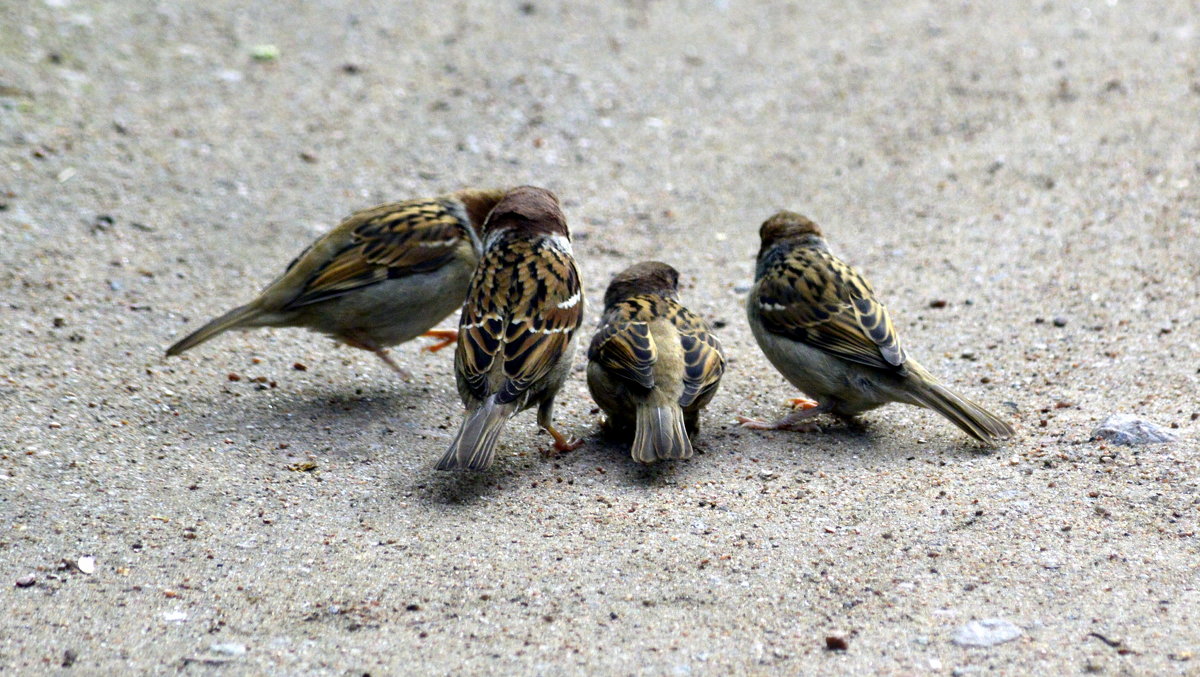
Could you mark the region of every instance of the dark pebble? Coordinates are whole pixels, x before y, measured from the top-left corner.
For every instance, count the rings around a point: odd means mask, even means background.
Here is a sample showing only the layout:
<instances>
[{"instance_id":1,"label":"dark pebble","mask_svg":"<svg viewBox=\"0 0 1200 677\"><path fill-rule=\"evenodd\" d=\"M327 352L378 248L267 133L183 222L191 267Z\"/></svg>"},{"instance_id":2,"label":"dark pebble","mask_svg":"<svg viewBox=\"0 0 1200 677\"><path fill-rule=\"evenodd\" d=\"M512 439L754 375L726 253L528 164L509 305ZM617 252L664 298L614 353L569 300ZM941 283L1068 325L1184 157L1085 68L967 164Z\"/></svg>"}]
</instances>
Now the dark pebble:
<instances>
[{"instance_id":1,"label":"dark pebble","mask_svg":"<svg viewBox=\"0 0 1200 677\"><path fill-rule=\"evenodd\" d=\"M848 642L844 637L836 636L827 636L825 639L825 649L828 651L846 651L848 648Z\"/></svg>"},{"instance_id":2,"label":"dark pebble","mask_svg":"<svg viewBox=\"0 0 1200 677\"><path fill-rule=\"evenodd\" d=\"M1064 327L1067 323L1067 319L1060 316L1053 319L1053 325L1056 327Z\"/></svg>"}]
</instances>

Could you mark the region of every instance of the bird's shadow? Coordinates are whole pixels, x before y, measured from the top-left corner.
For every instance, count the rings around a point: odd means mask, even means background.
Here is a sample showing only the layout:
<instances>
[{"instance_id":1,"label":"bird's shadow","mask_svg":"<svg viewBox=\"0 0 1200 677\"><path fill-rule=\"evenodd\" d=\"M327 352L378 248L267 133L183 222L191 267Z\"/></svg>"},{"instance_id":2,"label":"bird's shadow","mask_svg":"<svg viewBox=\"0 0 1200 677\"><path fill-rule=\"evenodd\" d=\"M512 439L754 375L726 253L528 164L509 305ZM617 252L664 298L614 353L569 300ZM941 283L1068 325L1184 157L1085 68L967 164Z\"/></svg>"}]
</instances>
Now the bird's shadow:
<instances>
[{"instance_id":1,"label":"bird's shadow","mask_svg":"<svg viewBox=\"0 0 1200 677\"><path fill-rule=\"evenodd\" d=\"M425 445L423 440L443 434L445 412L439 412L429 402L444 395L436 387L422 384L373 383L349 390L332 386L315 386L301 389L271 392L269 397L255 397L257 392L251 391L229 400L218 400L212 408L191 407L174 420L183 428L215 438L236 430L244 435L248 444L254 445L264 438L274 442L284 442L292 448L324 447L328 453L343 457L372 456L372 460L378 460L378 452L371 449L381 440L408 453L418 453Z\"/></svg>"},{"instance_id":2,"label":"bird's shadow","mask_svg":"<svg viewBox=\"0 0 1200 677\"><path fill-rule=\"evenodd\" d=\"M472 506L504 490L504 480L512 475L503 468L494 466L482 471L441 471L429 469L430 474L417 483L415 489L420 492L420 501L438 508L458 508Z\"/></svg>"}]
</instances>

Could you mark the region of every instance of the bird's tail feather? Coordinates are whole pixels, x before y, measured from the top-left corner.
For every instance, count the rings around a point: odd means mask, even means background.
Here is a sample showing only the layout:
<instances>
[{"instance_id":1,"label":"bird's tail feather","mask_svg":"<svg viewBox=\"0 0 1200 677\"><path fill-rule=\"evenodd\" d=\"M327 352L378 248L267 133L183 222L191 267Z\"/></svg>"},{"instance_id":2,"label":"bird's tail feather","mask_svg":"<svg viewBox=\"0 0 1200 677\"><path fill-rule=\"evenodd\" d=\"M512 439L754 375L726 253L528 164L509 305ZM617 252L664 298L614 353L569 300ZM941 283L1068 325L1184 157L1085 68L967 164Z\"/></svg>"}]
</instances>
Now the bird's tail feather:
<instances>
[{"instance_id":1,"label":"bird's tail feather","mask_svg":"<svg viewBox=\"0 0 1200 677\"><path fill-rule=\"evenodd\" d=\"M652 463L658 460L690 458L693 454L693 448L685 428L683 410L674 402L657 405L649 404L638 406L636 414L636 431L631 450L632 459L640 463Z\"/></svg>"},{"instance_id":2,"label":"bird's tail feather","mask_svg":"<svg viewBox=\"0 0 1200 677\"><path fill-rule=\"evenodd\" d=\"M228 330L239 327L246 326L261 313L258 309L249 304L235 308L206 324L177 342L167 349L166 354L170 356L177 355Z\"/></svg>"},{"instance_id":3,"label":"bird's tail feather","mask_svg":"<svg viewBox=\"0 0 1200 677\"><path fill-rule=\"evenodd\" d=\"M485 469L492 464L499 435L508 420L516 411L516 403L497 404L493 395L480 407L468 415L455 438L436 466L437 470L452 470L456 469L477 470Z\"/></svg>"},{"instance_id":4,"label":"bird's tail feather","mask_svg":"<svg viewBox=\"0 0 1200 677\"><path fill-rule=\"evenodd\" d=\"M922 387L913 389L911 393L919 404L940 413L973 438L989 445L995 445L1000 440L1011 437L1015 432L1011 425L972 401L956 393L935 380L931 378Z\"/></svg>"}]
</instances>

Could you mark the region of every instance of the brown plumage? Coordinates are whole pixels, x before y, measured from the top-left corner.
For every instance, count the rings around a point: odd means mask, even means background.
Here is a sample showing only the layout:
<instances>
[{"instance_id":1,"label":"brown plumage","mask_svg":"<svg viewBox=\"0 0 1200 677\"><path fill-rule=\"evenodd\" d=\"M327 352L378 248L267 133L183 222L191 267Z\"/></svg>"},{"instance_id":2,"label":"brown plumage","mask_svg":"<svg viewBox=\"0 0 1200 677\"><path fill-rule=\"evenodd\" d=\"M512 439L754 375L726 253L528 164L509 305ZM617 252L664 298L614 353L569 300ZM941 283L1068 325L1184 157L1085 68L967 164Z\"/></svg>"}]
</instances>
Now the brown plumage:
<instances>
[{"instance_id":1,"label":"brown plumage","mask_svg":"<svg viewBox=\"0 0 1200 677\"><path fill-rule=\"evenodd\" d=\"M524 409L538 406L537 424L554 436L554 447L561 451L575 448L579 443L568 440L552 426L554 399L568 375L584 308L584 299L579 274L572 256L568 227L556 197L546 189L524 186L510 191L491 213L483 228L485 251L473 277L460 320L455 363L458 389L467 413L461 429L437 465L440 470L460 469L481 470L491 465L499 435L508 419Z\"/></svg>"},{"instance_id":2,"label":"brown plumage","mask_svg":"<svg viewBox=\"0 0 1200 677\"><path fill-rule=\"evenodd\" d=\"M700 411L714 396L726 366L721 346L704 321L678 302L678 271L661 262L642 262L615 276L605 295L605 314L589 348L588 384L593 397L609 417L606 425L614 432L633 435L631 457L639 463L652 463L661 459L686 459L694 454L690 438L698 433Z\"/></svg>"},{"instance_id":3,"label":"brown plumage","mask_svg":"<svg viewBox=\"0 0 1200 677\"><path fill-rule=\"evenodd\" d=\"M386 348L425 334L444 340L431 351L454 342L454 333L429 330L461 305L482 246L478 229L505 191L497 190L465 190L440 197L384 204L356 212L301 253L256 299L215 319L168 348L167 355L177 355L230 329L261 327L301 327L329 335L349 345L372 351L403 376L407 374L388 356Z\"/></svg>"},{"instance_id":4,"label":"brown plumage","mask_svg":"<svg viewBox=\"0 0 1200 677\"><path fill-rule=\"evenodd\" d=\"M795 386L817 400L808 408L800 409L771 424L742 419L743 424L756 429L802 428L804 420L826 411L847 418L894 401L934 409L981 443L993 444L1014 434L1011 426L973 402L945 387L903 349L886 308L878 301L868 281L831 253L818 226L802 215L784 211L770 217L759 230L762 242L758 258L756 281L747 300L747 313L756 339L771 363Z\"/></svg>"}]
</instances>

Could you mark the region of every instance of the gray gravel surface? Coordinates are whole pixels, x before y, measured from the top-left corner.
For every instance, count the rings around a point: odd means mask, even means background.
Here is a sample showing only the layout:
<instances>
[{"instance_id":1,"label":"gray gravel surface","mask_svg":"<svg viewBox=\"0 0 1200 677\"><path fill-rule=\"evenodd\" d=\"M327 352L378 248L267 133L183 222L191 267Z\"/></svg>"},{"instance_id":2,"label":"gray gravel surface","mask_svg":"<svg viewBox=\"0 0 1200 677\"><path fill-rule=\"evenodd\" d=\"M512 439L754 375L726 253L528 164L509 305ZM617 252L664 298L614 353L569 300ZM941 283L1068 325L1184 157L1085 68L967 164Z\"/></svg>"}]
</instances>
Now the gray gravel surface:
<instances>
[{"instance_id":1,"label":"gray gravel surface","mask_svg":"<svg viewBox=\"0 0 1200 677\"><path fill-rule=\"evenodd\" d=\"M1200 12L1194 2L790 3L639 1L565 7L549 2L101 2L97 0L0 0L0 672L210 674L720 674L807 673L1198 674L1200 670L1200 462L1197 457L1200 284ZM598 418L579 373L560 397L561 428L589 438L586 447L549 461L530 412L511 422L495 468L479 475L442 475L431 469L461 419L449 356L402 345L394 354L416 377L403 383L372 356L293 329L227 335L176 360L161 353L180 334L251 296L308 242L354 208L476 185L540 183L562 195L595 317L608 277L636 260L662 257L684 273L688 305L719 325L731 364L690 462L644 469L596 435ZM734 416L779 416L794 393L757 350L741 312L762 220L779 207L802 211L824 225L833 247L874 281L910 350L943 379L1013 420L1021 435L999 451L981 450L936 415L896 405L810 434L745 432ZM1136 414L1180 436L1174 444L1122 448L1087 438L1110 413ZM952 643L957 629L984 618L1014 624L1018 638L978 649Z\"/></svg>"}]
</instances>

